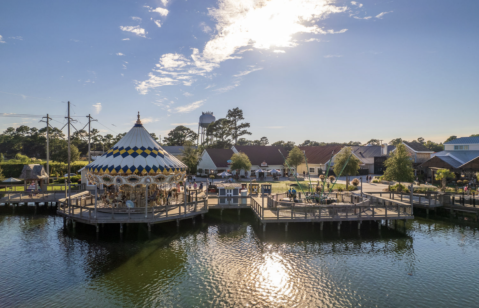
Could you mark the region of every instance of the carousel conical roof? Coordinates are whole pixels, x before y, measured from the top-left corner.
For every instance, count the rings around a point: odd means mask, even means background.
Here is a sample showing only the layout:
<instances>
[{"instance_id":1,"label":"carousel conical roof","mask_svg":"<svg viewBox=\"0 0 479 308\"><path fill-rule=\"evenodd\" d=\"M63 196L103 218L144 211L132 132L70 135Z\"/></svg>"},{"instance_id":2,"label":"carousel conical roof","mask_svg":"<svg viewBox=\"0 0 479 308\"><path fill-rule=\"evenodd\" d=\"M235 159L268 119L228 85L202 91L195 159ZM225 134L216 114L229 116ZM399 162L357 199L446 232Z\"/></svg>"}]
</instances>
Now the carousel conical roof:
<instances>
[{"instance_id":1,"label":"carousel conical roof","mask_svg":"<svg viewBox=\"0 0 479 308\"><path fill-rule=\"evenodd\" d=\"M97 174L108 174L112 175L125 174L135 174L143 175L166 174L182 172L186 171L186 165L184 164L175 157L164 150L150 135L141 123L139 113L138 120L132 129L118 142L109 150L93 162L87 166L89 172Z\"/></svg>"}]
</instances>

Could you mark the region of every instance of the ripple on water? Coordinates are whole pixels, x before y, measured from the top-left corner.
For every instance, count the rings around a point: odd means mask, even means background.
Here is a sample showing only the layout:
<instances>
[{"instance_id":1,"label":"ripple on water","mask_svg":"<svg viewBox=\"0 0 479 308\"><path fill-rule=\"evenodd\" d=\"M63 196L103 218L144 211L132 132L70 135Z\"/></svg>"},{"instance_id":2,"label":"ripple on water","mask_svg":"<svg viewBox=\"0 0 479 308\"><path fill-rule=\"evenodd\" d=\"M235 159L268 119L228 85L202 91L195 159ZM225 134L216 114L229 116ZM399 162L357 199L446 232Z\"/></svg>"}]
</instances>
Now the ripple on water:
<instances>
[{"instance_id":1,"label":"ripple on water","mask_svg":"<svg viewBox=\"0 0 479 308\"><path fill-rule=\"evenodd\" d=\"M97 240L94 235L72 235L62 231L62 221L54 216L3 216L0 221L0 257L3 265L0 269L0 296L3 306L39 307L44 306L129 306L166 307L215 306L302 307L306 306L337 307L363 306L370 307L474 307L479 299L476 289L479 281L477 262L479 247L474 228L461 228L445 222L418 219L408 223L407 235L385 229L379 233L376 229L355 231L346 227L341 232L325 229L324 234L309 227L291 227L287 236L280 227L269 226L266 238L247 217L238 222L223 223L213 220L196 227L187 227L179 233L166 231L166 226L149 240ZM127 233L141 230L127 228Z\"/></svg>"}]
</instances>

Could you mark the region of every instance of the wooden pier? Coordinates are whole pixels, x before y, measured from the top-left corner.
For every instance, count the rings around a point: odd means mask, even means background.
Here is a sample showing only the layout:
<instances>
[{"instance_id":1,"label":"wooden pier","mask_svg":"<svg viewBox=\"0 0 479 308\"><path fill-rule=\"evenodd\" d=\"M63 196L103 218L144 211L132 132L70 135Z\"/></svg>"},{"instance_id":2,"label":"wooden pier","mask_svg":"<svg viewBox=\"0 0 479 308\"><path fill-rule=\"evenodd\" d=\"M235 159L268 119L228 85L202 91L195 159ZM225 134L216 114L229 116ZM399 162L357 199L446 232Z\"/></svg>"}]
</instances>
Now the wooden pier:
<instances>
[{"instance_id":1,"label":"wooden pier","mask_svg":"<svg viewBox=\"0 0 479 308\"><path fill-rule=\"evenodd\" d=\"M172 204L154 206L130 208L117 208L104 205L86 190L75 195L69 200L64 198L64 194L56 200L57 204L57 214L63 217L74 226L76 222L96 226L98 233L100 224L119 224L122 233L124 224L135 223L147 224L150 231L151 225L175 220L179 224L181 220L192 219L207 212L216 209L222 210L229 209L251 209L265 230L268 223L284 223L287 231L288 223L303 223L320 222L322 230L324 222L339 222L338 229L344 221L357 221L359 227L363 221L388 221L413 219L413 205L409 203L381 198L370 195L362 195L349 192L330 194L337 201L333 204L303 203L301 199L296 202L286 198L286 194L260 194L245 196L226 197L208 194L195 194L194 198L189 198L177 201ZM23 202L33 202L28 199L23 198Z\"/></svg>"}]
</instances>

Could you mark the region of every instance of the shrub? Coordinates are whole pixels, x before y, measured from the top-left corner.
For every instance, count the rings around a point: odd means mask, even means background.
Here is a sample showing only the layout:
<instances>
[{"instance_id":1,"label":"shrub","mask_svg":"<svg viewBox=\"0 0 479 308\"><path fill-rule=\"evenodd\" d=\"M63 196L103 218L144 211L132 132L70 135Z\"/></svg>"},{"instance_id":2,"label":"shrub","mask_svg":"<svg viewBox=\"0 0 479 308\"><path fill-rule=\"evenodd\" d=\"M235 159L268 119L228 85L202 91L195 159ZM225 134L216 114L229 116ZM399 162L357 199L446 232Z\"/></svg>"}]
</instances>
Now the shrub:
<instances>
[{"instance_id":1,"label":"shrub","mask_svg":"<svg viewBox=\"0 0 479 308\"><path fill-rule=\"evenodd\" d=\"M343 192L343 188L341 187L339 187L338 190L338 192Z\"/></svg>"},{"instance_id":2,"label":"shrub","mask_svg":"<svg viewBox=\"0 0 479 308\"><path fill-rule=\"evenodd\" d=\"M209 178L214 179L215 177L215 175L210 175Z\"/></svg>"},{"instance_id":3,"label":"shrub","mask_svg":"<svg viewBox=\"0 0 479 308\"><path fill-rule=\"evenodd\" d=\"M328 179L331 181L329 182L333 183L334 182L336 178L335 177L331 175L331 177L330 175Z\"/></svg>"},{"instance_id":4,"label":"shrub","mask_svg":"<svg viewBox=\"0 0 479 308\"><path fill-rule=\"evenodd\" d=\"M457 182L455 182L459 185L462 185L463 181L461 180L457 180Z\"/></svg>"},{"instance_id":5,"label":"shrub","mask_svg":"<svg viewBox=\"0 0 479 308\"><path fill-rule=\"evenodd\" d=\"M325 177L322 173L319 177L321 181L324 181Z\"/></svg>"},{"instance_id":6,"label":"shrub","mask_svg":"<svg viewBox=\"0 0 479 308\"><path fill-rule=\"evenodd\" d=\"M468 180L464 180L462 181L464 185L466 185L470 182Z\"/></svg>"},{"instance_id":7,"label":"shrub","mask_svg":"<svg viewBox=\"0 0 479 308\"><path fill-rule=\"evenodd\" d=\"M70 177L72 183L78 183L79 180L81 180L81 175L76 175L78 176L74 176ZM61 177L57 179L57 182L60 183L66 183L64 182L68 179L64 177Z\"/></svg>"},{"instance_id":8,"label":"shrub","mask_svg":"<svg viewBox=\"0 0 479 308\"><path fill-rule=\"evenodd\" d=\"M353 191L357 189L357 187L355 186L349 186L348 189L348 191Z\"/></svg>"},{"instance_id":9,"label":"shrub","mask_svg":"<svg viewBox=\"0 0 479 308\"><path fill-rule=\"evenodd\" d=\"M376 179L375 179L371 182L374 183L380 183L380 181Z\"/></svg>"},{"instance_id":10,"label":"shrub","mask_svg":"<svg viewBox=\"0 0 479 308\"><path fill-rule=\"evenodd\" d=\"M354 179L353 179L351 183L352 185L357 186L360 184L360 180L356 178Z\"/></svg>"}]
</instances>

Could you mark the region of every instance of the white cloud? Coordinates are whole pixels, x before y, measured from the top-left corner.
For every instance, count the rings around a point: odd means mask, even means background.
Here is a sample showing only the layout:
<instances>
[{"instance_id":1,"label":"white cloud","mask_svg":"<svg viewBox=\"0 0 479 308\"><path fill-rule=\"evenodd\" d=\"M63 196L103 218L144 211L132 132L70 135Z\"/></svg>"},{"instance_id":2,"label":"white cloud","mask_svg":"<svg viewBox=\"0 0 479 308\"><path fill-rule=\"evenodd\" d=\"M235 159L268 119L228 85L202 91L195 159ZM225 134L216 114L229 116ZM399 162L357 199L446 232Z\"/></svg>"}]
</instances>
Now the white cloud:
<instances>
[{"instance_id":1,"label":"white cloud","mask_svg":"<svg viewBox=\"0 0 479 308\"><path fill-rule=\"evenodd\" d=\"M249 70L243 71L233 76L236 77L242 77L247 75L253 72L258 71L264 69L260 67L261 68L255 68L253 67Z\"/></svg>"},{"instance_id":2,"label":"white cloud","mask_svg":"<svg viewBox=\"0 0 479 308\"><path fill-rule=\"evenodd\" d=\"M362 19L367 20L372 18L372 16L368 16L364 17L353 16L353 18L358 19Z\"/></svg>"},{"instance_id":3,"label":"white cloud","mask_svg":"<svg viewBox=\"0 0 479 308\"><path fill-rule=\"evenodd\" d=\"M148 117L146 118L141 118L141 122L144 124L150 123L153 122L157 122L160 120L158 119L153 119L152 117Z\"/></svg>"},{"instance_id":4,"label":"white cloud","mask_svg":"<svg viewBox=\"0 0 479 308\"><path fill-rule=\"evenodd\" d=\"M201 28L202 26L202 31L206 33L208 33L212 31L211 27L208 26L208 24L207 26L205 22L201 22L200 25Z\"/></svg>"},{"instance_id":5,"label":"white cloud","mask_svg":"<svg viewBox=\"0 0 479 308\"><path fill-rule=\"evenodd\" d=\"M14 37L9 37L10 39L19 40L23 40L23 37L19 36L12 36Z\"/></svg>"},{"instance_id":6,"label":"white cloud","mask_svg":"<svg viewBox=\"0 0 479 308\"><path fill-rule=\"evenodd\" d=\"M178 107L173 110L178 113L187 113L199 108L200 107L202 106L205 100L200 100L187 105Z\"/></svg>"},{"instance_id":7,"label":"white cloud","mask_svg":"<svg viewBox=\"0 0 479 308\"><path fill-rule=\"evenodd\" d=\"M149 79L141 82L137 81L137 85L136 89L142 94L146 94L150 90L149 89L168 85L172 85L176 84L176 80L169 77L161 77L157 76L152 73L149 73Z\"/></svg>"},{"instance_id":8,"label":"white cloud","mask_svg":"<svg viewBox=\"0 0 479 308\"><path fill-rule=\"evenodd\" d=\"M97 103L93 105L92 105L95 109L96 113L99 114L102 109L102 107L101 103Z\"/></svg>"},{"instance_id":9,"label":"white cloud","mask_svg":"<svg viewBox=\"0 0 479 308\"><path fill-rule=\"evenodd\" d=\"M132 20L133 20L141 22L142 20L142 18L134 16L130 18L132 18Z\"/></svg>"},{"instance_id":10,"label":"white cloud","mask_svg":"<svg viewBox=\"0 0 479 308\"><path fill-rule=\"evenodd\" d=\"M2 35L0 35L0 43L5 43L5 41L3 39Z\"/></svg>"},{"instance_id":11,"label":"white cloud","mask_svg":"<svg viewBox=\"0 0 479 308\"><path fill-rule=\"evenodd\" d=\"M220 93L224 93L229 91L239 86L240 84L239 82L235 82L234 84L224 87L216 89L213 91Z\"/></svg>"},{"instance_id":12,"label":"white cloud","mask_svg":"<svg viewBox=\"0 0 479 308\"><path fill-rule=\"evenodd\" d=\"M383 16L389 13L391 13L394 11L391 11L387 12L381 12L380 14L376 15L376 18L382 19Z\"/></svg>"},{"instance_id":13,"label":"white cloud","mask_svg":"<svg viewBox=\"0 0 479 308\"><path fill-rule=\"evenodd\" d=\"M188 92L184 92L183 95L189 97L189 96L193 96L194 95Z\"/></svg>"},{"instance_id":14,"label":"white cloud","mask_svg":"<svg viewBox=\"0 0 479 308\"><path fill-rule=\"evenodd\" d=\"M115 54L118 56L124 56L124 54L120 52Z\"/></svg>"},{"instance_id":15,"label":"white cloud","mask_svg":"<svg viewBox=\"0 0 479 308\"><path fill-rule=\"evenodd\" d=\"M285 51L283 50L275 50L272 52L277 53L285 53Z\"/></svg>"},{"instance_id":16,"label":"white cloud","mask_svg":"<svg viewBox=\"0 0 479 308\"><path fill-rule=\"evenodd\" d=\"M323 34L329 34L344 33L347 29L337 31L330 29L324 29L315 24L331 14L345 12L347 7L334 6L330 0L304 0L246 1L240 2L236 0L219 0L218 7L208 9L210 15L216 22L216 33L206 44L202 52L196 48L192 48L191 56L187 58L183 55L167 54L161 57L182 56L182 64L173 68L162 67L158 70L159 64L149 75L149 79L142 82L137 82L137 90L143 94L154 88L167 85L180 84L191 85L195 76L207 77L213 69L219 67L221 62L231 59L241 59L240 52L248 48L280 50L275 48L295 47L299 44L293 40L293 36L300 33ZM154 9L147 7L151 12L156 12L166 17L168 10L160 8Z\"/></svg>"},{"instance_id":17,"label":"white cloud","mask_svg":"<svg viewBox=\"0 0 479 308\"><path fill-rule=\"evenodd\" d=\"M161 21L159 20L154 20L154 23L159 27L161 27Z\"/></svg>"},{"instance_id":18,"label":"white cloud","mask_svg":"<svg viewBox=\"0 0 479 308\"><path fill-rule=\"evenodd\" d=\"M167 0L161 0L162 4L166 7L169 1Z\"/></svg>"},{"instance_id":19,"label":"white cloud","mask_svg":"<svg viewBox=\"0 0 479 308\"><path fill-rule=\"evenodd\" d=\"M342 57L342 55L325 55L324 58L338 58Z\"/></svg>"},{"instance_id":20,"label":"white cloud","mask_svg":"<svg viewBox=\"0 0 479 308\"><path fill-rule=\"evenodd\" d=\"M207 85L209 86L205 87L205 89L209 89L210 88L215 87L215 84L211 84L213 85Z\"/></svg>"},{"instance_id":21,"label":"white cloud","mask_svg":"<svg viewBox=\"0 0 479 308\"><path fill-rule=\"evenodd\" d=\"M305 42L319 42L322 40L315 38L312 38L305 40Z\"/></svg>"},{"instance_id":22,"label":"white cloud","mask_svg":"<svg viewBox=\"0 0 479 308\"><path fill-rule=\"evenodd\" d=\"M145 29L141 28L138 26L120 26L120 29L123 31L130 32L138 36L142 37L146 37L147 31L146 33Z\"/></svg>"},{"instance_id":23,"label":"white cloud","mask_svg":"<svg viewBox=\"0 0 479 308\"><path fill-rule=\"evenodd\" d=\"M364 5L355 1L351 1L351 4L359 7L360 8Z\"/></svg>"},{"instance_id":24,"label":"white cloud","mask_svg":"<svg viewBox=\"0 0 479 308\"><path fill-rule=\"evenodd\" d=\"M167 16L169 12L167 9L159 7L155 9L151 8L153 7L146 6L144 7L148 8L149 12L153 12L158 13L162 16Z\"/></svg>"},{"instance_id":25,"label":"white cloud","mask_svg":"<svg viewBox=\"0 0 479 308\"><path fill-rule=\"evenodd\" d=\"M130 40L130 38L129 38L125 38L121 40L126 41Z\"/></svg>"}]
</instances>

